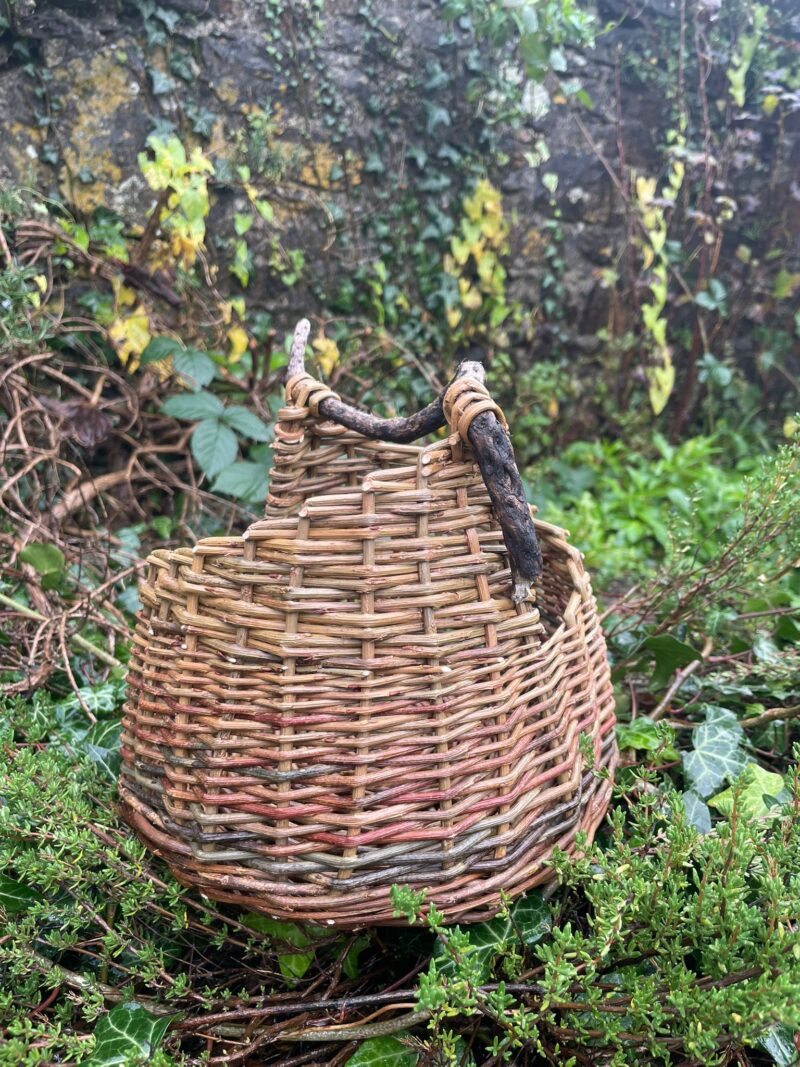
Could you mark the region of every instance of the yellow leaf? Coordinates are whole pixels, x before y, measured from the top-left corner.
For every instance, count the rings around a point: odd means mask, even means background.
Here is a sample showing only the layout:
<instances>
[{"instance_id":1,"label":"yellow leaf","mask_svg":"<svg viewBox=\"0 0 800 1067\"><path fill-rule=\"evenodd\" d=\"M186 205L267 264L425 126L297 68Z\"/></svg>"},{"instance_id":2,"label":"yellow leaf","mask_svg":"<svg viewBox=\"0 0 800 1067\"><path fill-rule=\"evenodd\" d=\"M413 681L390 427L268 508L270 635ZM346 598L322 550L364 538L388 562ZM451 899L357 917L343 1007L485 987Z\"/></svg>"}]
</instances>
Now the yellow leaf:
<instances>
[{"instance_id":1,"label":"yellow leaf","mask_svg":"<svg viewBox=\"0 0 800 1067\"><path fill-rule=\"evenodd\" d=\"M664 410L673 389L675 380L675 372L669 349L665 348L661 351L661 362L645 368L649 387L649 397L654 414L658 415Z\"/></svg>"},{"instance_id":2,"label":"yellow leaf","mask_svg":"<svg viewBox=\"0 0 800 1067\"><path fill-rule=\"evenodd\" d=\"M636 177L636 193L639 204L643 207L647 207L652 201L655 195L656 189L656 179L643 176Z\"/></svg>"},{"instance_id":3,"label":"yellow leaf","mask_svg":"<svg viewBox=\"0 0 800 1067\"><path fill-rule=\"evenodd\" d=\"M461 301L464 308L471 309L476 309L480 307L482 303L482 297L478 290L471 286L468 280L464 278L459 278L459 285Z\"/></svg>"},{"instance_id":4,"label":"yellow leaf","mask_svg":"<svg viewBox=\"0 0 800 1067\"><path fill-rule=\"evenodd\" d=\"M232 304L228 301L220 301L218 305L222 318L222 320L225 325L229 325L232 320Z\"/></svg>"},{"instance_id":5,"label":"yellow leaf","mask_svg":"<svg viewBox=\"0 0 800 1067\"><path fill-rule=\"evenodd\" d=\"M643 267L644 270L648 270L651 266L654 260L654 253L652 247L646 244L642 249Z\"/></svg>"},{"instance_id":6,"label":"yellow leaf","mask_svg":"<svg viewBox=\"0 0 800 1067\"><path fill-rule=\"evenodd\" d=\"M313 347L317 354L317 360L325 375L329 377L340 358L340 354L338 346L334 340L324 337L324 335L319 335L313 342Z\"/></svg>"},{"instance_id":7,"label":"yellow leaf","mask_svg":"<svg viewBox=\"0 0 800 1067\"><path fill-rule=\"evenodd\" d=\"M121 276L117 275L112 280L112 287L115 297L115 303L117 307L133 306L136 301L136 292L131 288L123 285Z\"/></svg>"},{"instance_id":8,"label":"yellow leaf","mask_svg":"<svg viewBox=\"0 0 800 1067\"><path fill-rule=\"evenodd\" d=\"M132 371L136 370L139 365L139 357L151 338L149 327L149 319L144 307L140 303L130 316L115 318L109 329L109 336L114 344L122 364Z\"/></svg>"},{"instance_id":9,"label":"yellow leaf","mask_svg":"<svg viewBox=\"0 0 800 1067\"><path fill-rule=\"evenodd\" d=\"M768 116L772 115L772 114L778 106L780 102L779 97L773 93L768 93L762 102L762 111Z\"/></svg>"},{"instance_id":10,"label":"yellow leaf","mask_svg":"<svg viewBox=\"0 0 800 1067\"><path fill-rule=\"evenodd\" d=\"M188 270L195 261L199 247L202 242L195 242L188 236L177 233L173 233L170 245L172 253L179 261L184 270Z\"/></svg>"},{"instance_id":11,"label":"yellow leaf","mask_svg":"<svg viewBox=\"0 0 800 1067\"><path fill-rule=\"evenodd\" d=\"M249 343L249 337L245 330L240 326L233 326L228 330L226 335L231 347L228 354L228 363L236 363L248 349Z\"/></svg>"},{"instance_id":12,"label":"yellow leaf","mask_svg":"<svg viewBox=\"0 0 800 1067\"><path fill-rule=\"evenodd\" d=\"M446 316L448 324L451 329L455 329L458 325L461 319L461 313L459 309L453 307L447 309Z\"/></svg>"},{"instance_id":13,"label":"yellow leaf","mask_svg":"<svg viewBox=\"0 0 800 1067\"><path fill-rule=\"evenodd\" d=\"M452 257L457 265L465 265L470 253L470 248L467 242L457 237L452 237L451 242Z\"/></svg>"},{"instance_id":14,"label":"yellow leaf","mask_svg":"<svg viewBox=\"0 0 800 1067\"><path fill-rule=\"evenodd\" d=\"M37 286L42 294L46 293L47 287L47 280L46 276L42 274L37 274L39 275L34 276L34 281Z\"/></svg>"},{"instance_id":15,"label":"yellow leaf","mask_svg":"<svg viewBox=\"0 0 800 1067\"><path fill-rule=\"evenodd\" d=\"M550 419L554 419L558 416L559 412L559 406L557 398L551 398L548 403L547 410L548 415Z\"/></svg>"},{"instance_id":16,"label":"yellow leaf","mask_svg":"<svg viewBox=\"0 0 800 1067\"><path fill-rule=\"evenodd\" d=\"M783 424L783 433L786 438L790 439L796 436L800 430L800 421L798 418L791 416L787 416Z\"/></svg>"}]
</instances>

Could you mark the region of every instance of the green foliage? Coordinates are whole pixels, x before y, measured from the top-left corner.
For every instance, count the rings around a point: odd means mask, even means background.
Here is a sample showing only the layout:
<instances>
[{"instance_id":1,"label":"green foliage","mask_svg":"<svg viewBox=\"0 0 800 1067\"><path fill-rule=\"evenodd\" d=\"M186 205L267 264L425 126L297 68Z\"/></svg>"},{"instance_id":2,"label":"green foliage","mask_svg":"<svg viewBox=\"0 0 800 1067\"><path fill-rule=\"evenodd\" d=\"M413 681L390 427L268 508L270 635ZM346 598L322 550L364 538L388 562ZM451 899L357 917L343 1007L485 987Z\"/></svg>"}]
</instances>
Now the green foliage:
<instances>
[{"instance_id":1,"label":"green foliage","mask_svg":"<svg viewBox=\"0 0 800 1067\"><path fill-rule=\"evenodd\" d=\"M414 1067L418 1062L418 1056L409 1049L399 1037L392 1036L370 1038L363 1042L358 1049L346 1062L345 1067Z\"/></svg>"},{"instance_id":2,"label":"green foliage","mask_svg":"<svg viewBox=\"0 0 800 1067\"><path fill-rule=\"evenodd\" d=\"M286 130L277 103L247 103L238 131L190 94L199 55L193 16L137 0L149 54L141 56L150 92L170 105L139 166L158 200L152 214L133 221L105 208L75 212L17 190L0 190L0 220L10 251L0 278L0 349L5 373L1 424L11 484L0 491L2 537L26 544L0 573L0 598L12 621L0 649L17 653L0 681L37 695L5 701L0 728L0 1064L152 1062L157 1067L240 1054L276 1064L298 1053L272 1030L336 1027L360 1043L349 1064L646 1063L793 1062L800 1000L797 771L790 760L800 705L797 449L773 447L796 434L797 271L783 233L745 211L740 189L767 160L748 156L747 137L780 144L796 106L797 64L781 5L735 3L719 18L705 5L688 2L682 55L673 15L653 14L652 52L621 49L619 74L656 84L664 103L661 168L635 174L622 157L604 160L618 180L627 229L594 273L611 306L595 347L574 348L571 239L580 205L538 130L545 111L593 107L579 81L596 22L573 0L447 0L436 56L408 71L398 101L374 64L402 43L370 0L358 3L369 116L387 116L359 157L348 144L347 105L328 71L325 3L263 5L263 48L282 86L309 109L303 135ZM421 407L471 344L487 358L490 388L506 405L519 461L544 518L569 527L607 610L622 755L614 812L594 844L553 862L561 886L546 899L534 891L485 923L449 927L421 888L397 887L394 903L414 928L350 936L239 912L182 889L120 823L114 808L126 622L138 603L130 574L123 592L113 578L151 546L232 529L233 504L220 522L211 494L254 505L266 495L273 421L281 401L287 287L310 285L320 325L307 357L345 393L388 415ZM123 468L143 477L50 525L67 490ZM291 214L315 210L333 270L320 272L295 246ZM402 1019L399 1033L381 1032L388 999L367 1000L376 989L399 990L407 1011L412 987L431 1025ZM31 216L55 231L49 248L16 247L14 226ZM95 403L112 425L98 447L76 437ZM45 85L43 68L40 159L58 164ZM507 178L529 182L533 215L510 210ZM507 261L530 240L532 280L516 278ZM17 39L14 55L34 72L32 46ZM404 119L402 167L396 151L398 117ZM270 1014L292 1003L295 1019ZM205 494L193 494L195 462ZM25 464L51 456L41 473Z\"/></svg>"},{"instance_id":3,"label":"green foliage","mask_svg":"<svg viewBox=\"0 0 800 1067\"><path fill-rule=\"evenodd\" d=\"M213 165L203 154L199 147L195 147L188 155L181 141L175 137L164 140L154 135L149 138L148 144L153 156L152 160L146 153L140 153L139 162L142 173L151 189L165 194L159 217L160 224L170 236L172 253L178 257L185 268L190 267L204 246L206 223L209 207L207 176L213 173Z\"/></svg>"},{"instance_id":4,"label":"green foliage","mask_svg":"<svg viewBox=\"0 0 800 1067\"><path fill-rule=\"evenodd\" d=\"M799 771L792 769L788 800L762 820L753 802L754 790L776 790L778 777L756 772L738 783L725 804L728 816L712 833L699 833L689 820L681 796L649 775L639 779L640 789L620 796L610 818L610 839L569 856L556 850L553 861L572 916L551 927L539 927L529 939L520 928L492 957L490 967L516 971L531 958L538 962L536 983L526 1000L507 993L503 982L486 987L485 928L446 928L429 913L426 921L438 935L440 950L420 984L419 1007L430 1013L434 1047L446 1023L456 1015L497 1020L499 1033L485 1049L503 1062L514 1062L515 1051L530 1046L549 1060L556 1053L564 1063L578 1050L617 1064L639 1065L645 1051L649 1062L672 1063L673 1057L690 1056L709 1064L725 1062L727 1042L757 1047L777 1023L799 1026L800 939L792 919L798 905L798 839ZM414 904L407 891L397 890L398 904ZM515 913L525 900L510 910L511 930Z\"/></svg>"},{"instance_id":5,"label":"green foliage","mask_svg":"<svg viewBox=\"0 0 800 1067\"><path fill-rule=\"evenodd\" d=\"M156 1016L134 1001L114 1007L106 1016L100 1019L95 1030L95 1042L94 1049L87 1063L87 1067L112 1067L119 1065L151 1064L171 1021L170 1016Z\"/></svg>"},{"instance_id":6,"label":"green foliage","mask_svg":"<svg viewBox=\"0 0 800 1067\"><path fill-rule=\"evenodd\" d=\"M692 549L707 556L714 546L733 535L740 521L745 494L744 477L754 471L755 462L746 454L731 457L723 440L711 437L689 439L673 447L658 432L652 437L651 454L634 451L624 441L578 442L568 447L561 455L528 473L535 497L544 498L544 517L570 530L586 554L588 567L601 581L623 575L642 576L664 559L676 539L690 538Z\"/></svg>"},{"instance_id":7,"label":"green foliage","mask_svg":"<svg viewBox=\"0 0 800 1067\"><path fill-rule=\"evenodd\" d=\"M700 710L704 715L704 722L692 731L692 750L683 754L684 770L689 786L702 797L709 797L725 780L734 781L748 762L741 746L745 734L732 711L713 705L703 705Z\"/></svg>"}]
</instances>

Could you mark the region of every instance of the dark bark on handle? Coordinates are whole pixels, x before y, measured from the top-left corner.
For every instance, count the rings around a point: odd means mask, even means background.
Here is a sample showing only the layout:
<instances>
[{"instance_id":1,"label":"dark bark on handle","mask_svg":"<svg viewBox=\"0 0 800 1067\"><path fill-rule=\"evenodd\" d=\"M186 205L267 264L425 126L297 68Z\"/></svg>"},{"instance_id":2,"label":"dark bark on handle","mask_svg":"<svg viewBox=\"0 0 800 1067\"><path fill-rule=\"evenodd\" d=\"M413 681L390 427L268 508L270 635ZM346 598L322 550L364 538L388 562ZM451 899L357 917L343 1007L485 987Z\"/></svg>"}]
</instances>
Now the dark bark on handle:
<instances>
[{"instance_id":1,"label":"dark bark on handle","mask_svg":"<svg viewBox=\"0 0 800 1067\"><path fill-rule=\"evenodd\" d=\"M401 444L408 443L428 435L446 424L443 409L441 396L412 416L384 419L354 408L340 400L329 397L320 402L319 411L324 417L370 438Z\"/></svg>"},{"instance_id":2,"label":"dark bark on handle","mask_svg":"<svg viewBox=\"0 0 800 1067\"><path fill-rule=\"evenodd\" d=\"M485 412L475 417L468 430L467 435L479 466L508 550L513 582L512 598L516 604L526 599L533 584L542 572L542 556L533 521L516 464L510 437L493 412Z\"/></svg>"},{"instance_id":3,"label":"dark bark on handle","mask_svg":"<svg viewBox=\"0 0 800 1067\"><path fill-rule=\"evenodd\" d=\"M510 437L493 412L484 412L473 419L467 434L479 466L508 550L513 583L512 598L516 604L527 598L532 585L542 572L542 557L533 522L516 464ZM322 416L370 438L397 443L408 443L433 432L446 424L443 408L445 391L421 411L404 418L383 419L357 409L334 397L327 397L318 404ZM303 372L305 347L309 331L308 320L302 320L295 332L286 379ZM460 364L455 377L471 377L483 382L484 368L478 363L470 361Z\"/></svg>"}]
</instances>

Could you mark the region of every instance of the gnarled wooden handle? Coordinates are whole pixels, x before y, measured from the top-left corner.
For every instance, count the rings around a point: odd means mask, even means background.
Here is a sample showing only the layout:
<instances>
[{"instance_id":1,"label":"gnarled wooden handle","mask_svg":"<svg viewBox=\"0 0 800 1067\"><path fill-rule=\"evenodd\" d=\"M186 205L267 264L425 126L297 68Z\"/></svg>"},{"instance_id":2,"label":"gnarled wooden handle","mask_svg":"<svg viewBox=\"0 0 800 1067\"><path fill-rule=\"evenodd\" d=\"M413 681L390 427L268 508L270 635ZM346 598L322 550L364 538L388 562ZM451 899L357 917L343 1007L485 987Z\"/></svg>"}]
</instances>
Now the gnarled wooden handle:
<instances>
[{"instance_id":1,"label":"gnarled wooden handle","mask_svg":"<svg viewBox=\"0 0 800 1067\"><path fill-rule=\"evenodd\" d=\"M479 362L465 361L460 364L454 378L437 398L417 413L403 418L384 419L359 410L345 403L330 389L305 374L304 355L311 324L305 319L299 322L295 330L287 373L287 384L304 377L300 390L312 412L368 437L398 443L408 443L428 435L448 423L471 445L479 466L508 550L513 583L512 598L516 604L525 600L542 569L542 557L529 507L527 503L502 411L491 399L484 386L485 370Z\"/></svg>"}]
</instances>

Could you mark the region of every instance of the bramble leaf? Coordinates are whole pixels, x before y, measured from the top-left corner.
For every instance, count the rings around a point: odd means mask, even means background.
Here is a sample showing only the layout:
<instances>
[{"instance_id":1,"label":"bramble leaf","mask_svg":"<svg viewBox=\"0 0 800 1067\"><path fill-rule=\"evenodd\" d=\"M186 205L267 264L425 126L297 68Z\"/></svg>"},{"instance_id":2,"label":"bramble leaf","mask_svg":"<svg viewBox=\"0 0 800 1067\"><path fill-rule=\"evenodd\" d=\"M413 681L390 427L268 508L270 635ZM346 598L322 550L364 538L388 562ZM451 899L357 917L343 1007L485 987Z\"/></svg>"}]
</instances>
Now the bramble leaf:
<instances>
[{"instance_id":1,"label":"bramble leaf","mask_svg":"<svg viewBox=\"0 0 800 1067\"><path fill-rule=\"evenodd\" d=\"M240 461L234 463L221 472L217 477L212 487L215 492L224 493L245 501L261 501L266 497L268 486L268 470L265 465L246 461Z\"/></svg>"},{"instance_id":2,"label":"bramble leaf","mask_svg":"<svg viewBox=\"0 0 800 1067\"><path fill-rule=\"evenodd\" d=\"M162 404L161 409L162 413L181 419L191 421L220 416L224 410L224 405L218 397L211 393L203 391L193 394L183 394L170 397Z\"/></svg>"},{"instance_id":3,"label":"bramble leaf","mask_svg":"<svg viewBox=\"0 0 800 1067\"><path fill-rule=\"evenodd\" d=\"M273 436L272 429L254 413L243 406L235 405L227 407L222 417L225 422L239 433L246 437L259 442L266 442L271 440Z\"/></svg>"},{"instance_id":4,"label":"bramble leaf","mask_svg":"<svg viewBox=\"0 0 800 1067\"><path fill-rule=\"evenodd\" d=\"M191 451L198 464L205 473L210 476L218 475L235 461L238 450L238 441L232 430L216 418L208 418L198 423L191 437Z\"/></svg>"}]
</instances>

